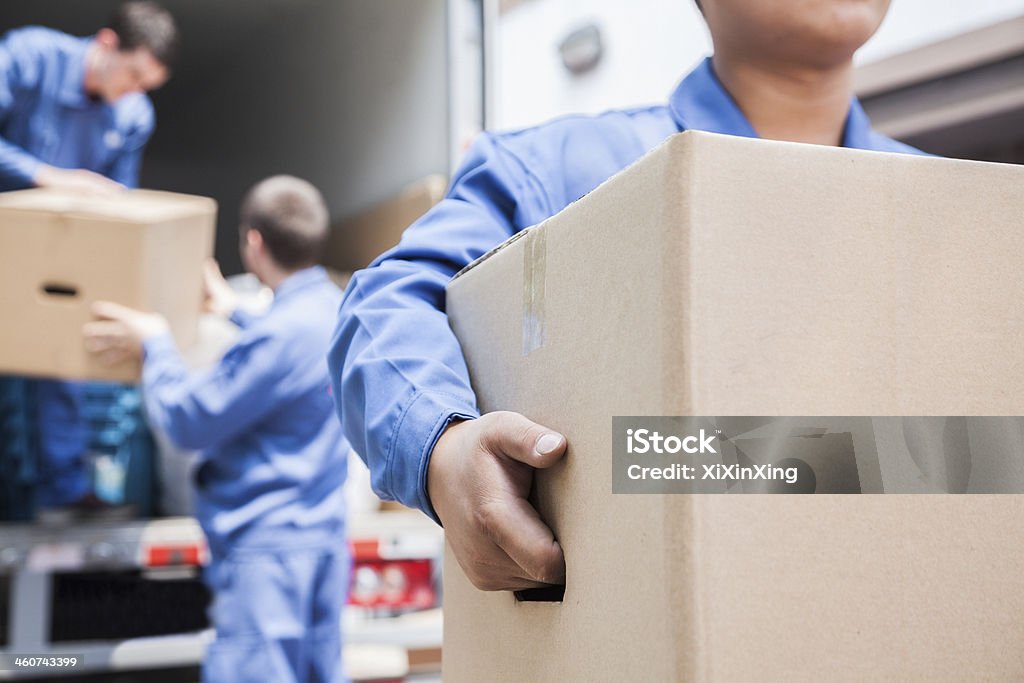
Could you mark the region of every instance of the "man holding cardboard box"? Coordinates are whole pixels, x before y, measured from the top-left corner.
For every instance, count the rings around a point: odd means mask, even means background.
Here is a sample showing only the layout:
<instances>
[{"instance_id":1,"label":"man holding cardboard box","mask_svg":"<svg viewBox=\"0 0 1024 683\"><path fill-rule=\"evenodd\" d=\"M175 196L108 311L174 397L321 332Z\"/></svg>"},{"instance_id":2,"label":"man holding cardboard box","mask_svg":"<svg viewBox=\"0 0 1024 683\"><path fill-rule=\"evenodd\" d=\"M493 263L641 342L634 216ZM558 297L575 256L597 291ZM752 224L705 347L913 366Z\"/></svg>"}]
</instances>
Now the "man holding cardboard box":
<instances>
[{"instance_id":1,"label":"man holding cardboard box","mask_svg":"<svg viewBox=\"0 0 1024 683\"><path fill-rule=\"evenodd\" d=\"M142 151L154 128L154 111L146 92L161 87L166 81L177 50L178 36L172 16L153 2L128 2L120 6L105 26L92 38L79 38L41 27L29 27L10 31L0 42L0 190L24 189L35 186L105 193L137 184Z\"/></svg>"},{"instance_id":2,"label":"man holding cardboard box","mask_svg":"<svg viewBox=\"0 0 1024 683\"><path fill-rule=\"evenodd\" d=\"M93 38L79 38L39 26L13 30L0 39L0 191L45 187L95 194L106 194L137 185L142 151L154 128L153 107L145 92L163 86L177 51L178 33L171 14L153 2L128 2L120 6ZM83 459L89 435L82 412L81 385L44 380L34 384L40 430L41 472L38 501L45 507L77 506L88 510L102 506L90 492Z\"/></svg>"},{"instance_id":3,"label":"man holding cardboard box","mask_svg":"<svg viewBox=\"0 0 1024 683\"><path fill-rule=\"evenodd\" d=\"M320 194L311 184L290 176L274 176L254 186L241 209L242 262L265 284L275 290L270 312L255 318L236 308L230 290L214 266L206 278L211 310L227 315L243 329L240 337L211 371L190 375L162 316L99 301L93 308L102 321L86 324L86 347L109 361L143 353L143 395L151 423L180 447L200 450L200 463L195 475L197 515L209 542L211 558L205 577L216 598L211 614L218 635L204 660L204 681L332 681L340 679L340 616L347 592L348 561L344 531L344 485L348 448L333 412L324 358L332 332L327 312L336 310L342 294L317 262L328 232L327 209Z\"/></svg>"},{"instance_id":4,"label":"man holding cardboard box","mask_svg":"<svg viewBox=\"0 0 1024 683\"><path fill-rule=\"evenodd\" d=\"M457 559L473 583L481 589L523 589L564 582L565 563L559 543L528 501L534 469L553 465L565 451L565 437L514 412L479 415L462 353L445 314L445 286L456 272L511 236L554 215L673 134L689 130L903 153L920 152L875 132L850 89L853 53L877 30L888 8L888 0L775 0L750 4L741 0L702 0L700 6L710 29L716 52L684 79L666 106L611 112L595 117L568 117L521 132L481 135L456 175L446 199L406 231L401 243L351 279L329 359L339 414L355 450L368 459L377 493L420 509L441 522Z\"/></svg>"}]
</instances>

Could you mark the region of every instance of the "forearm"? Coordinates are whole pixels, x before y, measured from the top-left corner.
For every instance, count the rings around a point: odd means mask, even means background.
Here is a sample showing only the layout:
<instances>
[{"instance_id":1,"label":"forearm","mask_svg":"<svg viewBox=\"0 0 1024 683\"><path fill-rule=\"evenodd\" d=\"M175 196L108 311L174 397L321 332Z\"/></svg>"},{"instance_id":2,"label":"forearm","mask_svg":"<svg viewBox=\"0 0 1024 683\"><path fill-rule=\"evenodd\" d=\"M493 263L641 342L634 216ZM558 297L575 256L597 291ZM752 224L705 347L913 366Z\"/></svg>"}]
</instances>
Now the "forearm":
<instances>
[{"instance_id":1,"label":"forearm","mask_svg":"<svg viewBox=\"0 0 1024 683\"><path fill-rule=\"evenodd\" d=\"M446 198L406 231L399 245L353 276L343 301L329 359L333 390L346 437L369 465L375 490L380 494L433 515L425 484L430 455L439 435L453 419L479 416L462 351L449 325L445 309L446 284L461 269L527 225L539 211L524 211L524 204L532 206L544 192L522 161L490 135L483 135L469 151Z\"/></svg>"},{"instance_id":2,"label":"forearm","mask_svg":"<svg viewBox=\"0 0 1024 683\"><path fill-rule=\"evenodd\" d=\"M334 391L346 437L370 467L374 488L379 494L433 515L426 495L425 482L429 454L439 435L452 417L476 417L477 410L462 352L450 329L443 308L444 288L448 274L403 261L388 261L355 275L344 300L329 360ZM380 314L402 308L401 315Z\"/></svg>"},{"instance_id":3,"label":"forearm","mask_svg":"<svg viewBox=\"0 0 1024 683\"><path fill-rule=\"evenodd\" d=\"M5 179L5 186L28 188L38 185L37 176L45 166L41 161L24 150L3 138L0 138L0 178Z\"/></svg>"},{"instance_id":4,"label":"forearm","mask_svg":"<svg viewBox=\"0 0 1024 683\"><path fill-rule=\"evenodd\" d=\"M185 389L189 376L187 367L170 334L166 333L146 339L143 343L143 354L142 388L147 413L152 424L169 437L172 441L181 447L188 438L180 417L180 398Z\"/></svg>"},{"instance_id":5,"label":"forearm","mask_svg":"<svg viewBox=\"0 0 1024 683\"><path fill-rule=\"evenodd\" d=\"M269 334L265 331L248 336L244 334L224 355L214 367L202 372L190 373L168 334L146 340L143 379L144 396L150 418L179 448L206 449L237 438L248 431L280 406L282 390L287 397L287 384L282 384L282 380L299 360L296 356L296 341L284 335Z\"/></svg>"}]
</instances>

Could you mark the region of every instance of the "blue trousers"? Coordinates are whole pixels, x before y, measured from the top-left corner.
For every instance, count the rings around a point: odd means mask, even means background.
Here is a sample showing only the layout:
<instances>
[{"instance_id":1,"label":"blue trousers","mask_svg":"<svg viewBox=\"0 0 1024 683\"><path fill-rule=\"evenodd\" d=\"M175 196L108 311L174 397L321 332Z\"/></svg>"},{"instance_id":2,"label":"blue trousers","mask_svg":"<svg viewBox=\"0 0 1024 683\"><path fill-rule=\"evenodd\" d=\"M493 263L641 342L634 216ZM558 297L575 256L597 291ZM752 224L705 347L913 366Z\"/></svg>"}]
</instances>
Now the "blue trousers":
<instances>
[{"instance_id":1,"label":"blue trousers","mask_svg":"<svg viewBox=\"0 0 1024 683\"><path fill-rule=\"evenodd\" d=\"M44 506L59 506L74 503L86 495L92 486L85 457L89 442L89 430L83 407L83 387L82 383L51 380L37 380L34 385L38 402L38 417L40 468L37 493L39 503Z\"/></svg>"},{"instance_id":2,"label":"blue trousers","mask_svg":"<svg viewBox=\"0 0 1024 683\"><path fill-rule=\"evenodd\" d=\"M304 538L302 532L261 530L260 539L243 541L223 549L211 542L211 562L206 571L206 580L214 599L210 612L217 636L207 651L203 664L203 682L208 683L337 683L345 680L341 659L341 612L347 598L350 561L343 536L326 540Z\"/></svg>"}]
</instances>

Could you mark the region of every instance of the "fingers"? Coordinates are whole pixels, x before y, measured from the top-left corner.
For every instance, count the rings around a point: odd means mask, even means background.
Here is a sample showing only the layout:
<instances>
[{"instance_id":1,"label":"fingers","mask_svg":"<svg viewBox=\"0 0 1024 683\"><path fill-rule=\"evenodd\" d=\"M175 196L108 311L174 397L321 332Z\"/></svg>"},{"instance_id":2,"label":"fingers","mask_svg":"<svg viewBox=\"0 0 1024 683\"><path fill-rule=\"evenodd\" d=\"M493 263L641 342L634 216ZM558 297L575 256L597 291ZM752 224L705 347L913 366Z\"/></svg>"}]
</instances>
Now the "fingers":
<instances>
[{"instance_id":1,"label":"fingers","mask_svg":"<svg viewBox=\"0 0 1024 683\"><path fill-rule=\"evenodd\" d=\"M238 298L224 277L215 259L209 258L204 262L203 273L203 286L205 295L204 308L208 312L225 316L230 316L237 306Z\"/></svg>"},{"instance_id":2,"label":"fingers","mask_svg":"<svg viewBox=\"0 0 1024 683\"><path fill-rule=\"evenodd\" d=\"M89 190L100 196L113 196L120 193L126 189L124 186L104 178L101 178L102 182L98 182L93 186Z\"/></svg>"},{"instance_id":3,"label":"fingers","mask_svg":"<svg viewBox=\"0 0 1024 683\"><path fill-rule=\"evenodd\" d=\"M123 185L97 173L81 170L72 170L67 177L67 181L60 184L63 188L77 193L99 197L109 197L118 194L126 189Z\"/></svg>"},{"instance_id":4,"label":"fingers","mask_svg":"<svg viewBox=\"0 0 1024 683\"><path fill-rule=\"evenodd\" d=\"M208 290L212 290L216 286L225 281L216 259L209 258L204 261L203 270L204 282Z\"/></svg>"},{"instance_id":5,"label":"fingers","mask_svg":"<svg viewBox=\"0 0 1024 683\"><path fill-rule=\"evenodd\" d=\"M434 508L445 527L447 538L459 562L474 585L483 590L516 590L565 583L565 562L563 552L553 533L527 499L532 486L535 467L550 467L565 453L565 437L514 413L489 413L479 418L451 424L435 444L428 468L427 486Z\"/></svg>"},{"instance_id":6,"label":"fingers","mask_svg":"<svg viewBox=\"0 0 1024 683\"><path fill-rule=\"evenodd\" d=\"M219 268L216 263L211 257L204 261L202 278L205 298L204 305L205 309L211 312L215 312L216 304L215 298L218 281L220 274Z\"/></svg>"},{"instance_id":7,"label":"fingers","mask_svg":"<svg viewBox=\"0 0 1024 683\"><path fill-rule=\"evenodd\" d=\"M565 452L566 441L563 435L531 421L518 413L506 412L493 412L479 418L481 430L481 444L487 449L536 468L544 468L549 467L559 460Z\"/></svg>"},{"instance_id":8,"label":"fingers","mask_svg":"<svg viewBox=\"0 0 1024 683\"><path fill-rule=\"evenodd\" d=\"M84 343L86 350L95 355L102 364L110 366L119 364L136 355L129 332L124 324L117 321L106 320L88 323L83 327Z\"/></svg>"},{"instance_id":9,"label":"fingers","mask_svg":"<svg viewBox=\"0 0 1024 683\"><path fill-rule=\"evenodd\" d=\"M81 194L99 196L112 196L127 189L123 185L100 174L82 169L66 169L43 165L38 170L33 180L38 187L48 187Z\"/></svg>"},{"instance_id":10,"label":"fingers","mask_svg":"<svg viewBox=\"0 0 1024 683\"><path fill-rule=\"evenodd\" d=\"M487 534L526 575L528 579L545 584L561 584L565 582L565 562L562 550L549 527L544 524L535 508L525 498L511 498L482 506L480 523Z\"/></svg>"},{"instance_id":11,"label":"fingers","mask_svg":"<svg viewBox=\"0 0 1024 683\"><path fill-rule=\"evenodd\" d=\"M103 351L97 354L100 364L107 366L115 366L135 357L135 355L131 350L122 348L111 348Z\"/></svg>"},{"instance_id":12,"label":"fingers","mask_svg":"<svg viewBox=\"0 0 1024 683\"><path fill-rule=\"evenodd\" d=\"M117 303L106 301L98 301L93 303L91 309L93 314L97 317L103 320L125 321L138 313L135 310Z\"/></svg>"},{"instance_id":13,"label":"fingers","mask_svg":"<svg viewBox=\"0 0 1024 683\"><path fill-rule=\"evenodd\" d=\"M489 541L470 544L460 543L460 539L449 535L448 540L460 566L473 585L483 591L498 591L521 590L543 587L549 585L526 576L526 572L507 555L500 547Z\"/></svg>"},{"instance_id":14,"label":"fingers","mask_svg":"<svg viewBox=\"0 0 1024 683\"><path fill-rule=\"evenodd\" d=\"M120 183L95 172L83 171L80 177L83 181L88 190L101 194L107 195L119 193L127 188Z\"/></svg>"},{"instance_id":15,"label":"fingers","mask_svg":"<svg viewBox=\"0 0 1024 683\"><path fill-rule=\"evenodd\" d=\"M126 330L124 325L120 321L106 320L87 323L83 326L83 332L87 349L91 351L99 351L103 348L115 344L117 340L124 336Z\"/></svg>"}]
</instances>

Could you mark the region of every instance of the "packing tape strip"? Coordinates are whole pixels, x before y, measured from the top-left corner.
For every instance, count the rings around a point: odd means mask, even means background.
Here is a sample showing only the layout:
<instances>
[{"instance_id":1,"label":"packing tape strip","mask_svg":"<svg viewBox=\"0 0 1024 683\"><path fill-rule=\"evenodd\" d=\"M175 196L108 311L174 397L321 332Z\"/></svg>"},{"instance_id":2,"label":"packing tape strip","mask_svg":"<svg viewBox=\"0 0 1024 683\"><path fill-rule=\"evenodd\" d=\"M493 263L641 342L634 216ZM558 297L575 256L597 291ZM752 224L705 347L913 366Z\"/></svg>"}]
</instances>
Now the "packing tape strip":
<instances>
[{"instance_id":1,"label":"packing tape strip","mask_svg":"<svg viewBox=\"0 0 1024 683\"><path fill-rule=\"evenodd\" d=\"M522 331L523 349L523 357L544 346L545 341L545 291L546 269L546 230L534 228L530 230L525 239L524 259Z\"/></svg>"}]
</instances>

